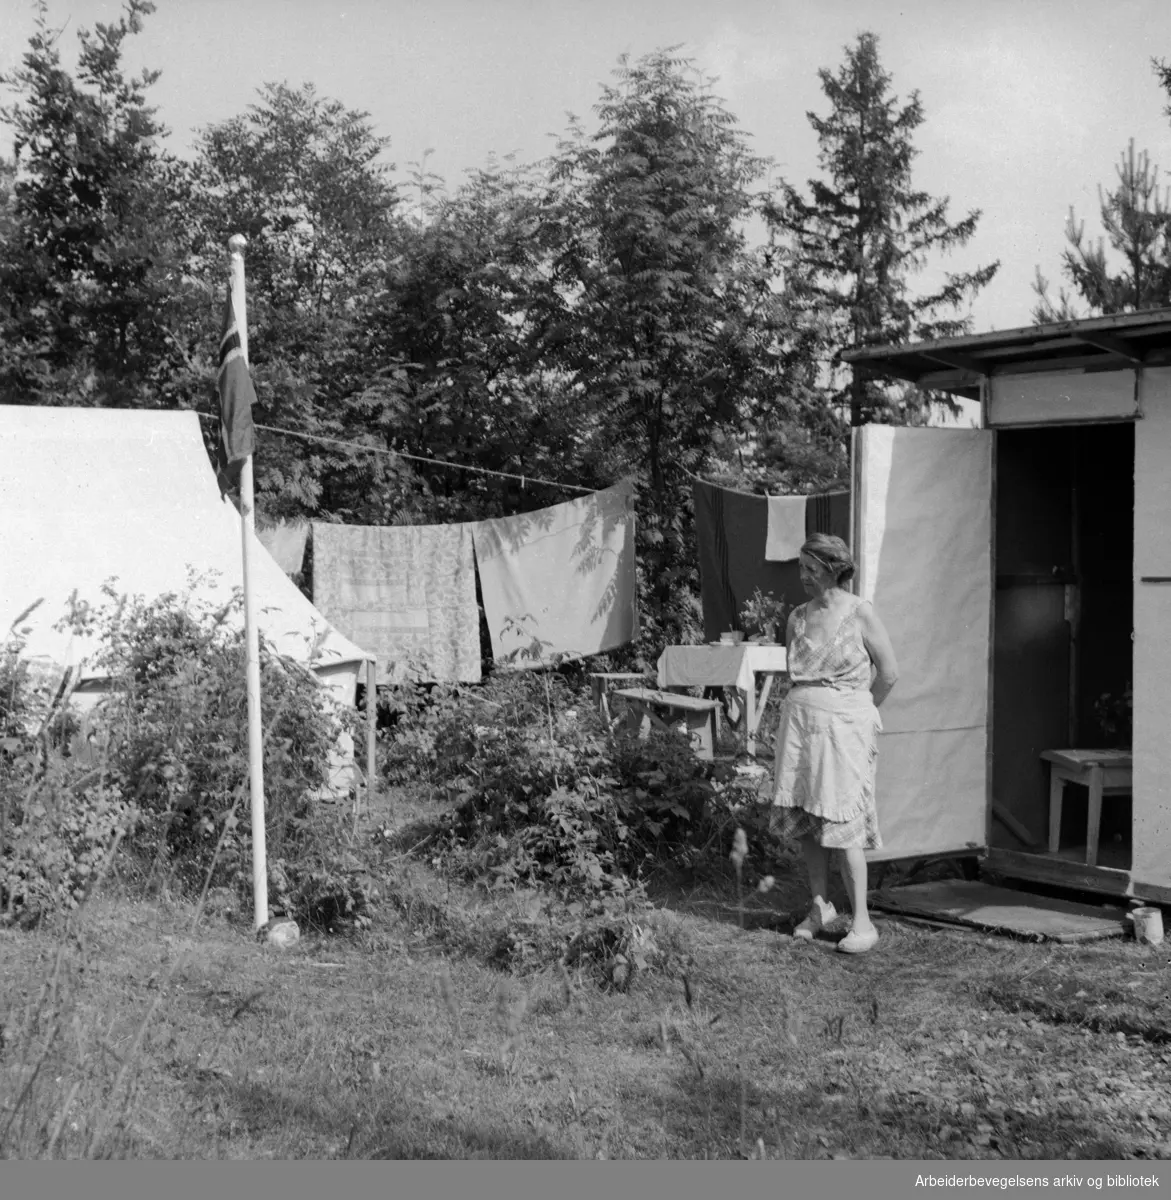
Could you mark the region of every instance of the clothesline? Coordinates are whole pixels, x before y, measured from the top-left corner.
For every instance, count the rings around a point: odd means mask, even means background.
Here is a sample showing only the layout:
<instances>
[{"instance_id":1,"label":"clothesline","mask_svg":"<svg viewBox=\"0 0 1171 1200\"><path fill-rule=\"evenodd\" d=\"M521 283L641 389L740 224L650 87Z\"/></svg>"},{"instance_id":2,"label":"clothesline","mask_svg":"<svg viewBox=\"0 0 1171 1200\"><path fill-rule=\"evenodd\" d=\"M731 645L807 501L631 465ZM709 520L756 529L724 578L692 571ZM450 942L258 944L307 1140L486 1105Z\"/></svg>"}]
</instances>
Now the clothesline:
<instances>
[{"instance_id":1,"label":"clothesline","mask_svg":"<svg viewBox=\"0 0 1171 1200\"><path fill-rule=\"evenodd\" d=\"M702 478L685 468L682 468L685 474L692 479L709 487L718 488L738 495L761 499L766 498L773 493L765 494L745 491L720 484ZM835 494L841 490L845 490L847 486L843 481L835 481L834 483L819 491L812 493L791 493L792 495L805 496L810 499Z\"/></svg>"},{"instance_id":2,"label":"clothesline","mask_svg":"<svg viewBox=\"0 0 1171 1200\"><path fill-rule=\"evenodd\" d=\"M539 477L502 471L427 457L362 443L351 442L322 435L317 435L256 423L255 428L304 440L336 445L354 450L387 455L419 462L492 476L519 480L522 486L529 483L566 489L590 494L600 489L565 482L548 480ZM203 419L218 423L218 416L200 413Z\"/></svg>"},{"instance_id":3,"label":"clothesline","mask_svg":"<svg viewBox=\"0 0 1171 1200\"><path fill-rule=\"evenodd\" d=\"M353 450L386 455L453 469L520 481L522 487L527 483L560 488L590 494L599 490L598 488L481 467L468 464L457 463L361 443L256 423L255 428L308 441L335 445ZM686 475L696 481L712 487L721 487L736 494L747 496L757 496L761 493L751 493L705 480L682 467ZM807 494L811 497L831 494L840 484L836 481L828 487L818 492ZM199 413L200 418L213 422L218 422L218 415Z\"/></svg>"}]
</instances>

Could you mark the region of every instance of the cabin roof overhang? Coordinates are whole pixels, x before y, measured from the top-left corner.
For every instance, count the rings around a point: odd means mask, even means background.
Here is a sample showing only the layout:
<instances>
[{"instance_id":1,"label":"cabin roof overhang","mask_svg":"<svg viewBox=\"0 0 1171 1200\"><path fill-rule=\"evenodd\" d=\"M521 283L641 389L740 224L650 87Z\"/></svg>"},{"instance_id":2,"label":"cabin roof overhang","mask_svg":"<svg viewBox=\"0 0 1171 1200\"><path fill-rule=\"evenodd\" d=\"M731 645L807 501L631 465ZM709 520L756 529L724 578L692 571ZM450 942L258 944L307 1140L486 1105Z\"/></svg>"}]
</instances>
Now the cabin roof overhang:
<instances>
[{"instance_id":1,"label":"cabin roof overhang","mask_svg":"<svg viewBox=\"0 0 1171 1200\"><path fill-rule=\"evenodd\" d=\"M1171 364L1171 307L1097 318L1080 319L931 341L884 346L865 347L844 352L841 358L857 371L909 381L923 389L944 391L971 399L979 399L982 381L994 376L1070 370L1102 371Z\"/></svg>"}]
</instances>

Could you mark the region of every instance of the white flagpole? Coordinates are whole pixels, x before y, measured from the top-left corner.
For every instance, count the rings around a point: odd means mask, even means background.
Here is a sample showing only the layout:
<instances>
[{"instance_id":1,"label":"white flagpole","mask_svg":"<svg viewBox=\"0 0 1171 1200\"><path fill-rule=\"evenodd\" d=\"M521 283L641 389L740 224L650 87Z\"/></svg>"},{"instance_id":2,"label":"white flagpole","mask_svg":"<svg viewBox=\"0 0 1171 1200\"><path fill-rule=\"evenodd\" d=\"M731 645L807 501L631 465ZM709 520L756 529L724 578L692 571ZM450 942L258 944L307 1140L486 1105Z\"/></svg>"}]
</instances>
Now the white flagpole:
<instances>
[{"instance_id":1,"label":"white flagpole","mask_svg":"<svg viewBox=\"0 0 1171 1200\"><path fill-rule=\"evenodd\" d=\"M248 746L253 862L254 928L258 930L268 923L264 782L258 634L252 584L254 576L253 548L255 537L253 462L250 454L243 462L240 480L243 573L246 655L246 680L248 723ZM229 239L232 299L244 362L248 365L248 336L246 316L244 253L246 239L239 233Z\"/></svg>"}]
</instances>

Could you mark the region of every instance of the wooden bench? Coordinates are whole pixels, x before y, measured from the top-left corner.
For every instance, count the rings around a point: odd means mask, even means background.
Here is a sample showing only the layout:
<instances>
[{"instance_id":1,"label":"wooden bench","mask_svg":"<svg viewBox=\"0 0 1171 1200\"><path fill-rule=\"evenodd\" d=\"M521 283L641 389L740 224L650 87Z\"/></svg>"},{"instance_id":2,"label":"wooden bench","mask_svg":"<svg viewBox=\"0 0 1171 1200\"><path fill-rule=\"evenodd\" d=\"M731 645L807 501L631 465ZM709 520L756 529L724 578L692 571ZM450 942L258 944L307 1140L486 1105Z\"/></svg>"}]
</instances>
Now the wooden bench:
<instances>
[{"instance_id":1,"label":"wooden bench","mask_svg":"<svg viewBox=\"0 0 1171 1200\"><path fill-rule=\"evenodd\" d=\"M1042 751L1041 758L1050 763L1049 854L1056 854L1060 847L1061 819L1065 783L1081 784L1089 790L1086 854L1085 865L1096 866L1097 860L1103 796L1132 794L1132 756L1130 751L1062 749Z\"/></svg>"},{"instance_id":2,"label":"wooden bench","mask_svg":"<svg viewBox=\"0 0 1171 1200\"><path fill-rule=\"evenodd\" d=\"M609 696L616 686L631 686L649 682L649 677L646 673L632 672L594 672L589 675L593 704L609 724L613 719L610 709Z\"/></svg>"},{"instance_id":3,"label":"wooden bench","mask_svg":"<svg viewBox=\"0 0 1171 1200\"><path fill-rule=\"evenodd\" d=\"M666 730L681 722L685 725L690 742L698 757L711 761L718 741L720 703L715 700L700 699L687 695L647 688L623 688L614 690L613 695L624 700L628 712L638 724L641 736L645 737L652 727ZM664 720L659 710L676 715L673 720Z\"/></svg>"}]
</instances>

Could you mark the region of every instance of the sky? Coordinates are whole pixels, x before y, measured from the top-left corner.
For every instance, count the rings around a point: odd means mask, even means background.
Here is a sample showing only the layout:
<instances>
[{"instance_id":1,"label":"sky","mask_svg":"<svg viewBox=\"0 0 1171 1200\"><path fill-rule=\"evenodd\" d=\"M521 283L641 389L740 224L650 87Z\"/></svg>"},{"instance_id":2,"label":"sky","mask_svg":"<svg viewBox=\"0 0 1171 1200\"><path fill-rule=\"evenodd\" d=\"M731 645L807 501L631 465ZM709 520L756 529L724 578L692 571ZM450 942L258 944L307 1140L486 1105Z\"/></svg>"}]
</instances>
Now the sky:
<instances>
[{"instance_id":1,"label":"sky","mask_svg":"<svg viewBox=\"0 0 1171 1200\"><path fill-rule=\"evenodd\" d=\"M264 82L314 83L319 93L368 113L377 134L387 136L400 179L430 149L428 165L452 186L494 153L532 162L550 152L572 111L592 129L593 109L622 54L635 57L676 44L707 73L757 153L772 158L774 174L799 185L818 174L817 143L806 113L829 111L816 71L840 66L845 48L864 29L878 34L880 57L899 98L918 91L925 118L916 135L915 186L948 198L953 220L976 208L983 213L970 245L931 266L921 279L925 289L945 270L967 270L1000 259L1000 272L970 309L974 333L1030 325L1035 269L1057 280L1069 206L1097 233L1098 185L1112 185L1118 160L1132 137L1166 176L1171 165L1171 120L1149 60L1171 57L1171 4L1166 0L662 0L334 0L156 0L156 11L127 46L127 66L162 70L151 92L175 153L187 155L197 130L245 111ZM50 22L66 28L61 45L68 63L76 53L76 30L118 17L117 0L49 0ZM0 73L17 66L33 27L32 0L0 0Z\"/></svg>"}]
</instances>

